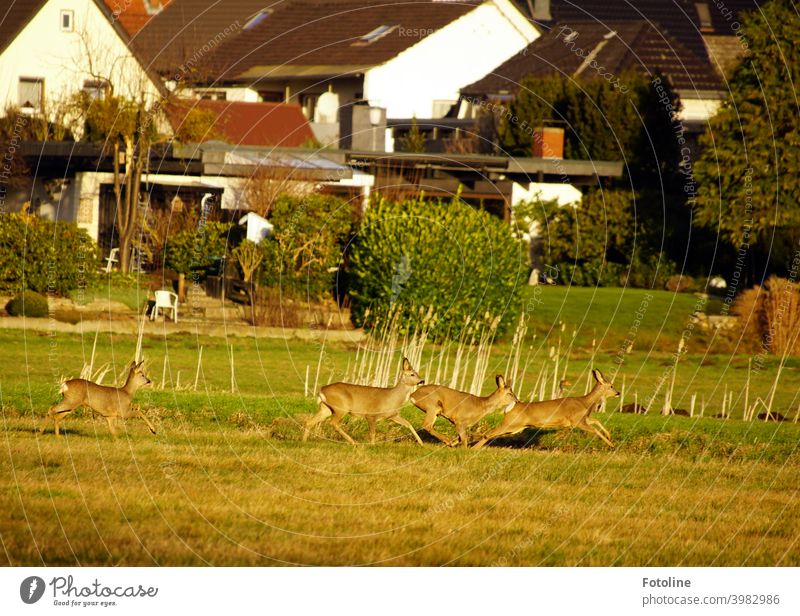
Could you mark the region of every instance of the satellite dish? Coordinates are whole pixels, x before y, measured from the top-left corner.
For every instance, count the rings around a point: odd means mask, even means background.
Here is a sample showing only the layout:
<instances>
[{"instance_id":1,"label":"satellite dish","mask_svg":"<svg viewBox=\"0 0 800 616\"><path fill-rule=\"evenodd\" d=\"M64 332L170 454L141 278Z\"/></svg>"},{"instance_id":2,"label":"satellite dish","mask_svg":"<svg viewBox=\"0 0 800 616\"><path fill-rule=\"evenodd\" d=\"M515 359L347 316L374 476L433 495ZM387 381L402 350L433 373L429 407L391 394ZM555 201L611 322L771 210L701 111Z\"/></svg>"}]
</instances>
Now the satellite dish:
<instances>
[{"instance_id":1,"label":"satellite dish","mask_svg":"<svg viewBox=\"0 0 800 616\"><path fill-rule=\"evenodd\" d=\"M325 92L319 96L314 113L314 123L335 123L339 107L339 99L338 95L332 92Z\"/></svg>"}]
</instances>

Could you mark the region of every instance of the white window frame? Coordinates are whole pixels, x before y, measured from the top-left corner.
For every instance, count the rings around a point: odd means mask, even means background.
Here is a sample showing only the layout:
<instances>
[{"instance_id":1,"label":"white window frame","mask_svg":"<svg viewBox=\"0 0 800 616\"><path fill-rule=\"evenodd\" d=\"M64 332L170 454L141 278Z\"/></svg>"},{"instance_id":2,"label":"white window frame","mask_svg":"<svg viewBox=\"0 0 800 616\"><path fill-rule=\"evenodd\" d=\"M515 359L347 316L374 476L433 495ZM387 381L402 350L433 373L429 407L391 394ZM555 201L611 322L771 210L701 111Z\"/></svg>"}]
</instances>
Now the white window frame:
<instances>
[{"instance_id":1,"label":"white window frame","mask_svg":"<svg viewBox=\"0 0 800 616\"><path fill-rule=\"evenodd\" d=\"M74 22L74 11L65 9L60 11L59 22L59 27L61 32L70 33L75 31ZM67 17L69 21L68 26L65 26L64 21L65 17Z\"/></svg>"}]
</instances>

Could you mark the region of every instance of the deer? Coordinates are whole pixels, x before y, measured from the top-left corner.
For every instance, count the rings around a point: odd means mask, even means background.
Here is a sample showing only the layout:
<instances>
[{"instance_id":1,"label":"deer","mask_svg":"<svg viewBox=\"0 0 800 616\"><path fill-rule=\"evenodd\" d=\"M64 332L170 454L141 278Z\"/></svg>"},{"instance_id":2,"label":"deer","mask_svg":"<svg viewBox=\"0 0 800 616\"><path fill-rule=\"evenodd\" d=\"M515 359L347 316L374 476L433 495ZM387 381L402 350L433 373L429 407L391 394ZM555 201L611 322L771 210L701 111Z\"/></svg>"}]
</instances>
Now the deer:
<instances>
[{"instance_id":1,"label":"deer","mask_svg":"<svg viewBox=\"0 0 800 616\"><path fill-rule=\"evenodd\" d=\"M591 371L596 382L593 388L587 395L576 397L569 397L540 402L518 403L505 415L500 425L486 433L481 440L474 445L472 449L480 449L490 440L502 436L516 434L529 427L546 428L577 428L596 435L613 449L614 446L610 434L599 421L589 416L597 405L607 398L620 396L620 394L598 369Z\"/></svg>"},{"instance_id":2,"label":"deer","mask_svg":"<svg viewBox=\"0 0 800 616\"><path fill-rule=\"evenodd\" d=\"M132 400L138 388L152 383L143 371L142 362L131 362L125 384L121 387L105 386L83 379L72 379L63 383L60 389L62 401L49 409L48 416L41 425L39 432L43 433L51 418L54 423L56 436L60 436L59 422L79 407L84 406L105 418L112 436L117 437L115 425L117 419L141 418L147 425L152 434L157 434L154 427L138 407L132 407Z\"/></svg>"},{"instance_id":3,"label":"deer","mask_svg":"<svg viewBox=\"0 0 800 616\"><path fill-rule=\"evenodd\" d=\"M379 420L388 419L408 429L421 446L422 441L410 422L399 414L415 388L425 382L414 369L408 359L404 357L402 361L402 370L398 381L394 387L385 388L340 382L329 384L322 387L319 394L319 411L305 422L302 440L306 441L312 428L329 418L334 429L352 445L356 443L339 423L349 414L365 418L368 424L370 443L375 444L376 424Z\"/></svg>"},{"instance_id":4,"label":"deer","mask_svg":"<svg viewBox=\"0 0 800 616\"><path fill-rule=\"evenodd\" d=\"M481 397L440 385L426 385L416 390L411 396L412 403L426 414L423 427L428 433L447 445L454 446L460 442L464 448L469 446L469 429L488 415L498 411L509 412L519 401L510 384L506 383L503 375L496 375L497 388L490 396ZM450 441L435 429L434 425L438 416L442 416L454 424L458 436Z\"/></svg>"}]
</instances>

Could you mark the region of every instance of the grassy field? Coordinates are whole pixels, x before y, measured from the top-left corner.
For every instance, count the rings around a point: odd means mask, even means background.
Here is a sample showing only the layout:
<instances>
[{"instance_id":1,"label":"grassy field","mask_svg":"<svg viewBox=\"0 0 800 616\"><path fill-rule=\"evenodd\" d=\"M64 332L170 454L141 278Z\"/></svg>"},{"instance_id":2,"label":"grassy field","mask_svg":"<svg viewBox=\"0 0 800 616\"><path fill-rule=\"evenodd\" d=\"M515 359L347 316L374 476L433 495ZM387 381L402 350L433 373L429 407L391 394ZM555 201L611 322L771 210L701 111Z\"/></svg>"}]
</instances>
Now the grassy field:
<instances>
[{"instance_id":1,"label":"grassy field","mask_svg":"<svg viewBox=\"0 0 800 616\"><path fill-rule=\"evenodd\" d=\"M696 298L659 293L637 335L633 351L616 364L616 341L624 339L642 296L627 292L615 314L611 292L569 298L567 289L545 289L533 309L532 331L523 354L527 366L515 389L526 398L559 335L565 348L573 337L557 323L581 324L568 355L572 394L582 394L590 364L626 383L626 401L648 402L652 412L643 416L616 414L614 402L600 418L618 444L614 451L584 432L531 431L479 451L451 450L429 440L419 448L399 426L379 423L379 445L350 447L326 424L308 443L301 443L299 424L316 406L304 393L307 368L312 386L319 366L319 383L341 378L355 350L347 345L327 343L320 363L321 344L296 340L212 339L181 335L145 337L144 350L154 387L139 391L136 400L160 430L155 438L135 420L115 442L104 422L80 413L66 421L64 438L33 430L57 396L60 378L76 376L91 354L94 337L26 331L0 331L4 360L0 373L3 451L0 532L0 562L12 565L192 565L345 564L430 565L800 565L798 487L800 424L740 421L749 357L695 348L679 362L674 405L687 409L692 393L705 402L704 417L658 416L672 362L669 349L676 343ZM792 419L797 411L800 361L793 357L784 369L773 408ZM94 366L113 362L120 373L133 354L133 337L99 336ZM760 370L751 372L751 399L768 396L778 361L769 357ZM490 391L493 374L504 371L512 348L507 342L495 345L484 391ZM731 421L714 419L725 391L734 392ZM352 419L345 426L356 440L366 440L366 423ZM419 370L424 376L435 371L436 347L430 347ZM419 427L422 413L408 407L404 415ZM231 391L230 343L233 347L236 393ZM204 355L197 391L194 386L200 346ZM500 420L492 415L484 427Z\"/></svg>"}]
</instances>

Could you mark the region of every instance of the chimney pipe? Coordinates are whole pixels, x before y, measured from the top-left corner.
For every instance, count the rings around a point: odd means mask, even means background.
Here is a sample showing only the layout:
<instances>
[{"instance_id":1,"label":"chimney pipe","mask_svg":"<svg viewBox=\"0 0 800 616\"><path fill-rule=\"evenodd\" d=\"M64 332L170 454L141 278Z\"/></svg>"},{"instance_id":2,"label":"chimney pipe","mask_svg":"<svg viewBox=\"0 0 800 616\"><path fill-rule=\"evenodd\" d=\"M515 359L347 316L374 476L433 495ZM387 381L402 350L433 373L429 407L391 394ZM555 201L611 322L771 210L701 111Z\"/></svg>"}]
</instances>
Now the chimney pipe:
<instances>
[{"instance_id":1,"label":"chimney pipe","mask_svg":"<svg viewBox=\"0 0 800 616\"><path fill-rule=\"evenodd\" d=\"M550 8L550 0L535 0L534 5L532 18L535 20L540 21L551 21L552 19Z\"/></svg>"}]
</instances>

